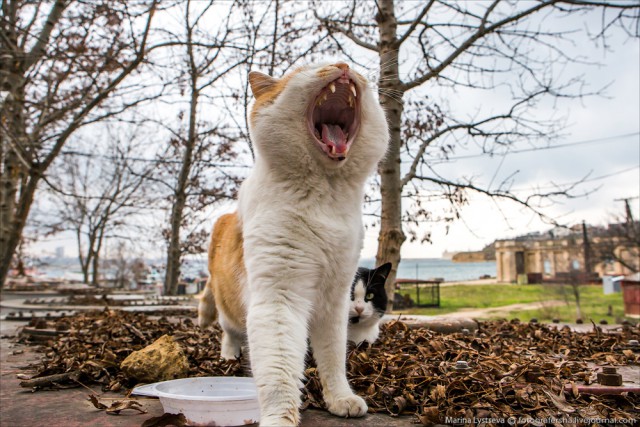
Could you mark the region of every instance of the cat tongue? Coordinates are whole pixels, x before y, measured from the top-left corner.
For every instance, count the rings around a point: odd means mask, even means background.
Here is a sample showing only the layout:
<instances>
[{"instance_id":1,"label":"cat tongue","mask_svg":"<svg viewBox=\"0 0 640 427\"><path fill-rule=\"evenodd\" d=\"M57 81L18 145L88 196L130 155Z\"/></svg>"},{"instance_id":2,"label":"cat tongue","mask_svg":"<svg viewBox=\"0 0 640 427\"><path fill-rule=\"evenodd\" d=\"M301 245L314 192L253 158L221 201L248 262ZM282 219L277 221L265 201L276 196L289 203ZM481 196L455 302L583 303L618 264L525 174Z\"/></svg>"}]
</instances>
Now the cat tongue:
<instances>
[{"instance_id":1,"label":"cat tongue","mask_svg":"<svg viewBox=\"0 0 640 427\"><path fill-rule=\"evenodd\" d=\"M323 124L322 127L322 140L330 149L335 146L335 153L340 154L346 152L347 145L347 137L344 133L339 125Z\"/></svg>"}]
</instances>

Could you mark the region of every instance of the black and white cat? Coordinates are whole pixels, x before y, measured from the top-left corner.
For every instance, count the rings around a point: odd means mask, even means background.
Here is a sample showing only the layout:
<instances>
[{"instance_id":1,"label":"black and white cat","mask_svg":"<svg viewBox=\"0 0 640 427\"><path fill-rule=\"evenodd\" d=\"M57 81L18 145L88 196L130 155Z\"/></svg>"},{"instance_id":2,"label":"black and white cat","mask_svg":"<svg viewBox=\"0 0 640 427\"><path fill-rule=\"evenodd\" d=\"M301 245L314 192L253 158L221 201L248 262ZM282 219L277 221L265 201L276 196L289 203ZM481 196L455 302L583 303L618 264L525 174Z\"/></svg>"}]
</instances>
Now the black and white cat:
<instances>
[{"instance_id":1,"label":"black and white cat","mask_svg":"<svg viewBox=\"0 0 640 427\"><path fill-rule=\"evenodd\" d=\"M362 267L358 268L356 275L351 288L351 300L349 308L349 317L348 340L357 344L366 341L371 344L375 342L379 335L379 323L386 310L388 301L385 289L385 283L391 269L391 263L386 263L374 269L370 269Z\"/></svg>"}]
</instances>

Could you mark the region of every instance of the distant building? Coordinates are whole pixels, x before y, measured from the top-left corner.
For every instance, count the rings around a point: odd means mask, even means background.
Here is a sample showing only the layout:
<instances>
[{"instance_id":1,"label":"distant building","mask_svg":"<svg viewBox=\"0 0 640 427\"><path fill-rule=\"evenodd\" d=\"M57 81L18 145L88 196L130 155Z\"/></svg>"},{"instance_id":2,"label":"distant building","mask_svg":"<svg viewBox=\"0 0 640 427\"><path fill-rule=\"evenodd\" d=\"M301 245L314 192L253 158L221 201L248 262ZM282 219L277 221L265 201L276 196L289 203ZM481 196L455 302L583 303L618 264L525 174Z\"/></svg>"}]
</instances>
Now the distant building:
<instances>
[{"instance_id":1,"label":"distant building","mask_svg":"<svg viewBox=\"0 0 640 427\"><path fill-rule=\"evenodd\" d=\"M55 248L55 256L57 259L61 259L64 258L65 254L64 247L60 246Z\"/></svg>"},{"instance_id":2,"label":"distant building","mask_svg":"<svg viewBox=\"0 0 640 427\"><path fill-rule=\"evenodd\" d=\"M587 227L587 247L586 252L582 231L582 224L568 229L554 229L546 233L537 233L506 240L495 241L497 280L506 283L515 283L522 274L543 279L552 279L572 272L593 273L600 275L625 275L634 272L618 260L624 260L626 264L639 268L638 248L613 234L619 224L613 224L608 227Z\"/></svg>"}]
</instances>

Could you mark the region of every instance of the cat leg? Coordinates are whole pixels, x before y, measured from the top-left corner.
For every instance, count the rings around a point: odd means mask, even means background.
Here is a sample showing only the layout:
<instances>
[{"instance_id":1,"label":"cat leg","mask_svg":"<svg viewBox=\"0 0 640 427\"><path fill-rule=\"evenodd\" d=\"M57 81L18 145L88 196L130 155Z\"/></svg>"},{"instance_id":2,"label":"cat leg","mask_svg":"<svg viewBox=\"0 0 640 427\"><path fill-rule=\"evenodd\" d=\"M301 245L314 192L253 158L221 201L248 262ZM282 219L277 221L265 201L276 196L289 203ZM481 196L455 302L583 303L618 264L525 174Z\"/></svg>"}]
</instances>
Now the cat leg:
<instances>
[{"instance_id":1,"label":"cat leg","mask_svg":"<svg viewBox=\"0 0 640 427\"><path fill-rule=\"evenodd\" d=\"M323 396L329 412L335 415L345 417L361 417L365 415L368 409L364 399L354 394L348 383L346 375L346 347L348 314L346 297L334 303L329 300L324 303L322 307L318 309L314 316L315 320L310 329L310 340L314 358L316 362L323 390Z\"/></svg>"},{"instance_id":2,"label":"cat leg","mask_svg":"<svg viewBox=\"0 0 640 427\"><path fill-rule=\"evenodd\" d=\"M235 330L234 328L230 327L224 316L220 312L219 319L219 323L223 331L221 343L221 357L227 360L235 360L241 356L241 350L244 339L244 334Z\"/></svg>"},{"instance_id":3,"label":"cat leg","mask_svg":"<svg viewBox=\"0 0 640 427\"><path fill-rule=\"evenodd\" d=\"M200 300L198 306L198 325L203 329L209 326L215 320L216 308L213 293L212 293L210 281L212 280L210 276L202 293L199 298Z\"/></svg>"},{"instance_id":4,"label":"cat leg","mask_svg":"<svg viewBox=\"0 0 640 427\"><path fill-rule=\"evenodd\" d=\"M257 385L261 414L260 426L296 426L299 422L299 407L301 403L301 391L307 345L307 326L310 309L309 300L296 293L295 287L284 288L270 288L268 292L256 292L252 295L247 318L247 329L252 373Z\"/></svg>"}]
</instances>

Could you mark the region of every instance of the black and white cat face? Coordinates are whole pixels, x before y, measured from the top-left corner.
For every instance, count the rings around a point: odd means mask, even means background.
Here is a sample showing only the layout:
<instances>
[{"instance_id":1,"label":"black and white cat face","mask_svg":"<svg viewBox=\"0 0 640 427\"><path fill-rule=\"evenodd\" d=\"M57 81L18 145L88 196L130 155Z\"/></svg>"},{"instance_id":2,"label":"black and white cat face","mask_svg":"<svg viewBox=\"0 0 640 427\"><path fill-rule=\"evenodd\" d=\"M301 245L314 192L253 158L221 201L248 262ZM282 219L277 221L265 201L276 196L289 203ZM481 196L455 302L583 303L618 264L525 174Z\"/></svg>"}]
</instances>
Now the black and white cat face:
<instances>
[{"instance_id":1,"label":"black and white cat face","mask_svg":"<svg viewBox=\"0 0 640 427\"><path fill-rule=\"evenodd\" d=\"M357 272L351 290L351 300L349 308L349 322L353 324L362 323L374 318L376 322L384 315L388 301L385 289L385 283L391 268L391 263L386 263L374 269L360 267Z\"/></svg>"}]
</instances>

